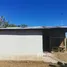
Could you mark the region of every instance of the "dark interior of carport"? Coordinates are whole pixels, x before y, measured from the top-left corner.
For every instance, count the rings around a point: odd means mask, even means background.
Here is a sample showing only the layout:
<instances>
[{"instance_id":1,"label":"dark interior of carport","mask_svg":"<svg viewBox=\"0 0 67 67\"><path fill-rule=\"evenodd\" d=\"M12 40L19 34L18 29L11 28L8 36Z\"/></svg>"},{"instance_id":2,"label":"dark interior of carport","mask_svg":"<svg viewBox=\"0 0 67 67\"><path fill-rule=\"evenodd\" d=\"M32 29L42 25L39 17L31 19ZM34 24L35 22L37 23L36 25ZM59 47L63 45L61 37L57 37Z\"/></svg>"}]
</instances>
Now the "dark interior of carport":
<instances>
[{"instance_id":1,"label":"dark interior of carport","mask_svg":"<svg viewBox=\"0 0 67 67\"><path fill-rule=\"evenodd\" d=\"M43 52L47 51L50 52L51 52L54 47L58 47L62 45L63 46L65 46L65 33L67 30L67 29L59 28L52 28L48 29L44 29L43 32Z\"/></svg>"}]
</instances>

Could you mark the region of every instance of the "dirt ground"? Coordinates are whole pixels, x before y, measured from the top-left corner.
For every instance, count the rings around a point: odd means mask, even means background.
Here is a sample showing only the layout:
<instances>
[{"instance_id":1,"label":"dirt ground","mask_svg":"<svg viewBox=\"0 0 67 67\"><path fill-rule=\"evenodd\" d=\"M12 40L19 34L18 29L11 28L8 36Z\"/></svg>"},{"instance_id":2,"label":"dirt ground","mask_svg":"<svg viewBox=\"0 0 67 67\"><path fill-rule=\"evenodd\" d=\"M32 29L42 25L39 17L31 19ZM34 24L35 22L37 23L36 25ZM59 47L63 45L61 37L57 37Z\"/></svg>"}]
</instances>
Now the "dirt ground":
<instances>
[{"instance_id":1,"label":"dirt ground","mask_svg":"<svg viewBox=\"0 0 67 67\"><path fill-rule=\"evenodd\" d=\"M56 52L58 53L54 53L54 56L59 59L63 61L67 62L67 52L63 53L64 52Z\"/></svg>"},{"instance_id":2,"label":"dirt ground","mask_svg":"<svg viewBox=\"0 0 67 67\"><path fill-rule=\"evenodd\" d=\"M0 61L0 67L49 67L49 63L46 63L42 61Z\"/></svg>"}]
</instances>

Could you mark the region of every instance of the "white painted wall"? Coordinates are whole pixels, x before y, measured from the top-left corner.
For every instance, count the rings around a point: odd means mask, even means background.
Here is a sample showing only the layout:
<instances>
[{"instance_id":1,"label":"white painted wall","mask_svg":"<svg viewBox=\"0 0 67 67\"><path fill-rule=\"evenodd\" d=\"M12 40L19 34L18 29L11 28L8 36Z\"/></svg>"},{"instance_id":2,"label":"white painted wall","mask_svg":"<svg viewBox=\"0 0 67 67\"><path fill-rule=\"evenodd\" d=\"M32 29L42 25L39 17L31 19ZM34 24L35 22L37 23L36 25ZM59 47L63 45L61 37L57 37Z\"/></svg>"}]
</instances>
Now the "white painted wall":
<instances>
[{"instance_id":1,"label":"white painted wall","mask_svg":"<svg viewBox=\"0 0 67 67\"><path fill-rule=\"evenodd\" d=\"M0 34L0 55L17 55L30 54L35 54L42 53L42 35L14 35L16 34L12 35L7 35L3 34L5 35Z\"/></svg>"}]
</instances>

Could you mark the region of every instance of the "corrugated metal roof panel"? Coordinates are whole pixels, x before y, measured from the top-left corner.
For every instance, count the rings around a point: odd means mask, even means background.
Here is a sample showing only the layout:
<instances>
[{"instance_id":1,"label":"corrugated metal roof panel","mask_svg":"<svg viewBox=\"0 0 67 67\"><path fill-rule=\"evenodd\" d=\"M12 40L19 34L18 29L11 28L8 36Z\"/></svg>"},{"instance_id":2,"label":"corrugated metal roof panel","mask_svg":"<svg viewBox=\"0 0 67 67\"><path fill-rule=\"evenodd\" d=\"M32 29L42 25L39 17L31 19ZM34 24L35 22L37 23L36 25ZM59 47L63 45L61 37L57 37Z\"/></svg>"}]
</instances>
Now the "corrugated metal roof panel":
<instances>
[{"instance_id":1,"label":"corrugated metal roof panel","mask_svg":"<svg viewBox=\"0 0 67 67\"><path fill-rule=\"evenodd\" d=\"M25 28L21 27L12 27L0 28L1 29L47 29L58 28L67 28L67 26L34 26L32 27L23 27Z\"/></svg>"}]
</instances>

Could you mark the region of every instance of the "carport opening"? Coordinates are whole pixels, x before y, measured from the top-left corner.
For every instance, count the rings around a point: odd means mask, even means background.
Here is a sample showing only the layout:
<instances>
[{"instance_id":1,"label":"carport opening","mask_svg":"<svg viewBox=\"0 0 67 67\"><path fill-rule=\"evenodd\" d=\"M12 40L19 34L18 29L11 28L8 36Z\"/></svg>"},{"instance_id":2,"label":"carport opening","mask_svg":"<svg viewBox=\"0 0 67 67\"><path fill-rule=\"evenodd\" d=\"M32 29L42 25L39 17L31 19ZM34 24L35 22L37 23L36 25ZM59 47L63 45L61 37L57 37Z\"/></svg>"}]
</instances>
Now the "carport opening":
<instances>
[{"instance_id":1,"label":"carport opening","mask_svg":"<svg viewBox=\"0 0 67 67\"><path fill-rule=\"evenodd\" d=\"M64 48L65 40L65 38L63 37L50 37L50 41L51 51L55 48L58 49L62 47Z\"/></svg>"},{"instance_id":2,"label":"carport opening","mask_svg":"<svg viewBox=\"0 0 67 67\"><path fill-rule=\"evenodd\" d=\"M66 51L67 48L67 31L66 33L64 32L58 32L56 31L54 35L52 34L49 33L51 32L47 32L47 31L43 33L43 52L47 51L50 52L54 49L52 48L60 48L60 46L63 46ZM52 33L54 33L53 31ZM65 36L66 36L66 37L65 38Z\"/></svg>"}]
</instances>

